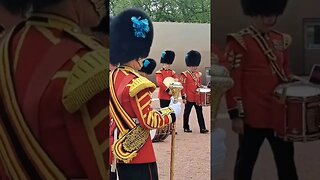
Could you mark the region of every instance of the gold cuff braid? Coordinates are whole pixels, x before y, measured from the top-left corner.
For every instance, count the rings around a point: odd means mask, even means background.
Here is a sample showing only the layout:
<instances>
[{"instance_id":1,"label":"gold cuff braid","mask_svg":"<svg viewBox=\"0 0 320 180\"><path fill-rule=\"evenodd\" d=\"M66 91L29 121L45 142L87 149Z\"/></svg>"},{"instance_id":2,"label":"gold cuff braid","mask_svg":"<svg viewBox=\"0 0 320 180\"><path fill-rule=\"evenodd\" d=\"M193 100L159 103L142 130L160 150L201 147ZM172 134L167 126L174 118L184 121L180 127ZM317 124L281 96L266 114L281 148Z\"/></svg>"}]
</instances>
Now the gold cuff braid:
<instances>
[{"instance_id":1,"label":"gold cuff braid","mask_svg":"<svg viewBox=\"0 0 320 180\"><path fill-rule=\"evenodd\" d=\"M142 127L138 125L127 133L121 134L120 138L114 143L112 147L113 153L117 159L121 160L125 163L129 163L136 156L138 152L143 146L146 142L150 134L148 130L143 129Z\"/></svg>"}]
</instances>

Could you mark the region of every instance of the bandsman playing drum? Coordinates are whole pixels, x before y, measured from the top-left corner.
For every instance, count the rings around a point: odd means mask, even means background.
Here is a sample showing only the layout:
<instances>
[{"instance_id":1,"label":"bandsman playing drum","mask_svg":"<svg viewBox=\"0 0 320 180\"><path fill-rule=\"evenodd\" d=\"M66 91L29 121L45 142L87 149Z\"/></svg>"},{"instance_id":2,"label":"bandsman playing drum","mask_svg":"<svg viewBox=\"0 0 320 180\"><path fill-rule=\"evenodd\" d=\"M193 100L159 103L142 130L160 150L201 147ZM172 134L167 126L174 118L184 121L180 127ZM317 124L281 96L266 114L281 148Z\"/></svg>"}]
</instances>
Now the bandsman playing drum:
<instances>
[{"instance_id":1,"label":"bandsman playing drum","mask_svg":"<svg viewBox=\"0 0 320 180\"><path fill-rule=\"evenodd\" d=\"M233 131L239 134L239 146L234 174L234 180L250 180L260 148L266 138L269 142L273 151L278 171L279 180L294 180L298 179L294 160L294 147L292 142L287 142L275 135L275 130L284 123L285 111L285 105L280 103L273 95L273 91L279 84L291 81L293 77L289 69L289 47L291 43L291 36L271 29L276 24L278 16L282 14L288 1L286 0L241 0L242 7L245 15L250 16L253 24L237 33L232 33L227 36L226 59L226 64L235 83L234 87L227 92L226 98L230 117L232 120L232 127Z\"/></svg>"},{"instance_id":2,"label":"bandsman playing drum","mask_svg":"<svg viewBox=\"0 0 320 180\"><path fill-rule=\"evenodd\" d=\"M183 117L183 124L184 132L189 133L193 132L191 131L189 124L189 118L191 110L193 106L195 107L199 126L200 130L200 133L205 133L209 132L206 128L206 127L203 114L202 106L197 105L196 101L197 101L198 96L197 89L204 86L201 85L201 72L197 71L198 66L200 65L201 59L201 54L197 51L192 50L187 53L187 54L185 58L185 62L188 68L189 69L181 73L180 80L183 86L183 88L181 92L182 98L185 105L185 107Z\"/></svg>"}]
</instances>

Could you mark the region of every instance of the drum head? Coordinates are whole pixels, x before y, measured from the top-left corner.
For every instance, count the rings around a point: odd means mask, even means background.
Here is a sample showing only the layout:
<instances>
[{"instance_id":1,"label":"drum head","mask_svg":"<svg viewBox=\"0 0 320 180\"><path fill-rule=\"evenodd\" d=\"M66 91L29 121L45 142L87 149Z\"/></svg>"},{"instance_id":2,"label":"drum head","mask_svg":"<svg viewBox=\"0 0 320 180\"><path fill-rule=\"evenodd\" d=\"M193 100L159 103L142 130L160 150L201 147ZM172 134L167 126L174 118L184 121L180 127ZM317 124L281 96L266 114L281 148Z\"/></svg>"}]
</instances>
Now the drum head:
<instances>
[{"instance_id":1,"label":"drum head","mask_svg":"<svg viewBox=\"0 0 320 180\"><path fill-rule=\"evenodd\" d=\"M203 93L207 93L211 92L211 89L209 88L199 88L198 87L197 92Z\"/></svg>"},{"instance_id":2,"label":"drum head","mask_svg":"<svg viewBox=\"0 0 320 180\"><path fill-rule=\"evenodd\" d=\"M289 85L289 87L287 87L286 94L286 96L293 97L310 97L320 95L320 89L316 87L310 85L304 84L297 84L295 85ZM282 92L285 87L281 86L280 87L276 89L276 91L278 94L282 94Z\"/></svg>"}]
</instances>

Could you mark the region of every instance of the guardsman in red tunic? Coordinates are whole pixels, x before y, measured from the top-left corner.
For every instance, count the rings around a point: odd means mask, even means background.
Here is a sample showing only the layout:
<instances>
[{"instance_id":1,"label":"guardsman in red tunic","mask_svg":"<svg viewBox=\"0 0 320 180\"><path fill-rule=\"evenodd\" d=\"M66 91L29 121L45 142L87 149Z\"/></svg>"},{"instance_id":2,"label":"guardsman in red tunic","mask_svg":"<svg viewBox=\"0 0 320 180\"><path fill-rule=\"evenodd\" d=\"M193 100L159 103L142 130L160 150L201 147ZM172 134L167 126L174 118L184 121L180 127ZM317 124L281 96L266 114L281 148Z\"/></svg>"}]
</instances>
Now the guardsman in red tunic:
<instances>
[{"instance_id":1,"label":"guardsman in red tunic","mask_svg":"<svg viewBox=\"0 0 320 180\"><path fill-rule=\"evenodd\" d=\"M157 84L159 87L158 97L160 102L160 106L161 108L166 107L168 107L170 103L170 99L172 95L172 94L170 90L163 82L165 78L170 77L177 79L178 79L178 77L175 72L176 71L171 70L170 67L172 64L175 58L175 54L174 52L170 50L165 50L167 51L162 52L160 63L163 65L162 69L158 70L156 73L156 80Z\"/></svg>"},{"instance_id":2,"label":"guardsman in red tunic","mask_svg":"<svg viewBox=\"0 0 320 180\"><path fill-rule=\"evenodd\" d=\"M108 71L108 50L86 35L82 33L82 29L97 26L100 20L106 13L106 8L103 0L85 0L81 1L63 0L32 0L33 11L27 21L16 26L4 39L0 51L0 62L1 104L4 111L0 125L1 146L0 151L0 162L5 165L6 172L11 179L92 179L97 180L108 179L108 148L107 101L108 97L106 91L109 86L107 81Z\"/></svg>"},{"instance_id":3,"label":"guardsman in red tunic","mask_svg":"<svg viewBox=\"0 0 320 180\"><path fill-rule=\"evenodd\" d=\"M242 0L241 3L245 14L252 18L253 24L237 33L227 35L226 59L228 62L222 64L226 64L235 83L234 87L227 92L227 104L232 124L233 131L240 134L240 141L234 176L235 179L247 180L251 179L252 173L259 151L264 139L268 140L272 148L277 166L279 179L282 180L297 180L297 175L294 160L294 148L292 142L287 142L275 135L279 129L283 129L283 123L285 116L285 106L278 101L273 95L274 89L281 83L289 82L293 77L289 70L289 54L288 50L291 40L290 36L271 29L276 22L279 15L283 13L288 0Z\"/></svg>"},{"instance_id":4,"label":"guardsman in red tunic","mask_svg":"<svg viewBox=\"0 0 320 180\"><path fill-rule=\"evenodd\" d=\"M139 73L143 76L147 78L149 74L150 76L154 70L156 66L156 62L155 60L150 58L147 58L143 60L141 70L140 68ZM115 168L114 159L112 151L110 151L110 161L111 169L110 176L110 180L116 180L117 178ZM109 133L110 138L109 140L110 148L113 144L114 140L114 132L116 128L116 124L114 120L112 119L111 118L110 125L110 135Z\"/></svg>"},{"instance_id":5,"label":"guardsman in red tunic","mask_svg":"<svg viewBox=\"0 0 320 180\"><path fill-rule=\"evenodd\" d=\"M151 104L151 93L155 91L156 86L146 78L140 75L138 71L142 68L141 61L148 56L153 39L153 26L149 17L143 12L137 9L128 9L113 18L110 27L110 62L118 67L110 73L109 81L111 98L109 103L111 116L116 125L117 137L112 147L113 153L117 161L117 170L120 180L154 180L158 179L157 165L150 135L150 130L163 127L175 121L181 110L181 103L172 104L168 107L157 110L152 109Z\"/></svg>"},{"instance_id":6,"label":"guardsman in red tunic","mask_svg":"<svg viewBox=\"0 0 320 180\"><path fill-rule=\"evenodd\" d=\"M204 119L203 114L202 106L200 106L196 104L197 98L197 92L196 90L201 87L202 87L201 78L202 73L198 71L197 72L197 68L200 64L201 60L201 54L197 51L192 50L187 53L187 54L185 58L185 62L187 66L189 69L188 70L181 73L180 80L183 86L183 90L181 92L182 98L185 105L185 107L183 117L183 124L184 132L190 133L193 131L190 129L189 122L189 118L191 110L193 106L195 107L199 126L200 130L200 133L207 133L208 131L206 128Z\"/></svg>"}]
</instances>

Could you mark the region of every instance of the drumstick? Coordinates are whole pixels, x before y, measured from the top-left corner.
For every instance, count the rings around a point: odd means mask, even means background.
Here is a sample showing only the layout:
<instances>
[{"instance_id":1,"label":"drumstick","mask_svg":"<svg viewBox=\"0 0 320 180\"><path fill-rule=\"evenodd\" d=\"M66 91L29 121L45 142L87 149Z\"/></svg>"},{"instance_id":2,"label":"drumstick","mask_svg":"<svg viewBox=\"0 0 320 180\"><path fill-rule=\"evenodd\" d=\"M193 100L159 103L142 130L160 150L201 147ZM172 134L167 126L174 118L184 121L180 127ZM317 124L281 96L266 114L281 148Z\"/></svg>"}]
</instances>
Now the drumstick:
<instances>
[{"instance_id":1,"label":"drumstick","mask_svg":"<svg viewBox=\"0 0 320 180\"><path fill-rule=\"evenodd\" d=\"M170 168L170 180L174 180L174 156L175 140L175 123L173 123L172 126L171 146L171 153Z\"/></svg>"}]
</instances>

